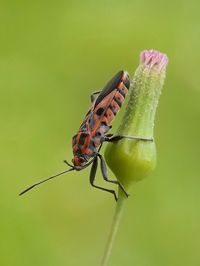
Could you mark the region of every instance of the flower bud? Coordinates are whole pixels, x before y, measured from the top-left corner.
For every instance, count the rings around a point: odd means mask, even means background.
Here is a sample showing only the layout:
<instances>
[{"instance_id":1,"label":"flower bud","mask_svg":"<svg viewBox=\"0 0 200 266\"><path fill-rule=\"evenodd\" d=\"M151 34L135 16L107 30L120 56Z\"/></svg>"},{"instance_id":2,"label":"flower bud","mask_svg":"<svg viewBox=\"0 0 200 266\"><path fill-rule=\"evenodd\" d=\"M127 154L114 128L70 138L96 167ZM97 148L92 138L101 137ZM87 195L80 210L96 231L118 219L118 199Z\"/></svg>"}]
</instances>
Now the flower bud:
<instances>
[{"instance_id":1,"label":"flower bud","mask_svg":"<svg viewBox=\"0 0 200 266\"><path fill-rule=\"evenodd\" d=\"M154 50L150 50L148 51L143 51L140 55L140 63L135 73L130 91L130 97L123 117L120 125L115 134L116 135L140 136L143 138L152 138L154 141L142 140L137 140L123 139L117 142L109 143L108 144L105 151L105 158L108 165L115 175L118 180L123 184L126 190L130 191L131 184L144 178L156 167L156 150L155 139L153 139L153 133L155 116L156 110L161 92L164 82L168 59L166 55Z\"/></svg>"}]
</instances>

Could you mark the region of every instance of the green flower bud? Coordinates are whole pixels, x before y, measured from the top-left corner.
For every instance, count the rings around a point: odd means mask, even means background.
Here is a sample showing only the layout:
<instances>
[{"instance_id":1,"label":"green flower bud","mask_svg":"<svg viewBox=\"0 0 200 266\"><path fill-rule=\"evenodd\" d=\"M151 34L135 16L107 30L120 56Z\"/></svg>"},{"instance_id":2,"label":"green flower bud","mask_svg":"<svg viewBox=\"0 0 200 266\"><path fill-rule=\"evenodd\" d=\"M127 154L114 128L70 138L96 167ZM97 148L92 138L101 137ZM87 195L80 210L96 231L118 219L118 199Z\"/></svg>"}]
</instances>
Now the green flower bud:
<instances>
[{"instance_id":1,"label":"green flower bud","mask_svg":"<svg viewBox=\"0 0 200 266\"><path fill-rule=\"evenodd\" d=\"M130 98L120 125L115 135L141 136L143 138L153 138L153 134L155 115L158 102L164 82L166 67L168 60L166 55L154 50L147 51L143 51L140 55L140 63L135 73L130 91ZM124 139L117 142L111 143L108 144L105 151L105 158L108 165L115 175L118 180L123 184L126 190L130 191L131 184L144 178L156 167L156 148L155 141L135 140Z\"/></svg>"}]
</instances>

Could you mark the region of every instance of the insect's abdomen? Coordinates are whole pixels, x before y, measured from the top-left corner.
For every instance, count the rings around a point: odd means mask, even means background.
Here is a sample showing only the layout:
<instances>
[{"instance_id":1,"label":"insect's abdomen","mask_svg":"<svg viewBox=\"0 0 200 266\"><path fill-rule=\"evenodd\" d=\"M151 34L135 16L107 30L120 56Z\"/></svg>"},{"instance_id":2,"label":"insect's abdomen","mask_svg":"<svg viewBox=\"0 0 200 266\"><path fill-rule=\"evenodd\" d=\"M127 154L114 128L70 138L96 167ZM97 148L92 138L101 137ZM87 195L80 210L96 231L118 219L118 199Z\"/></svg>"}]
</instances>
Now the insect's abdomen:
<instances>
[{"instance_id":1,"label":"insect's abdomen","mask_svg":"<svg viewBox=\"0 0 200 266\"><path fill-rule=\"evenodd\" d=\"M129 89L130 85L129 77L127 72L123 72L121 80L117 86L115 90L114 90L101 101L103 102L97 106L100 107L96 110L96 114L100 115L101 112L104 112L103 119L102 117L101 123L96 133L97 135L102 136L99 138L104 138L105 134L109 131L110 127L110 124L115 117L117 113L120 109L124 101ZM110 96L112 99L109 104L108 106L105 106L104 102L106 103ZM95 142L98 146L99 142L100 141L96 140Z\"/></svg>"},{"instance_id":2,"label":"insect's abdomen","mask_svg":"<svg viewBox=\"0 0 200 266\"><path fill-rule=\"evenodd\" d=\"M105 116L107 119L109 125L114 118L121 107L124 101L126 95L128 91L128 89L123 83L117 91L106 112L105 115Z\"/></svg>"},{"instance_id":3,"label":"insect's abdomen","mask_svg":"<svg viewBox=\"0 0 200 266\"><path fill-rule=\"evenodd\" d=\"M124 101L129 89L130 85L129 77L127 73L128 72L124 72L122 78L122 79L115 91L114 96L112 100L107 108L103 118L102 121L104 127L105 123L108 127L109 126L112 120L113 120L117 113L120 109Z\"/></svg>"}]
</instances>

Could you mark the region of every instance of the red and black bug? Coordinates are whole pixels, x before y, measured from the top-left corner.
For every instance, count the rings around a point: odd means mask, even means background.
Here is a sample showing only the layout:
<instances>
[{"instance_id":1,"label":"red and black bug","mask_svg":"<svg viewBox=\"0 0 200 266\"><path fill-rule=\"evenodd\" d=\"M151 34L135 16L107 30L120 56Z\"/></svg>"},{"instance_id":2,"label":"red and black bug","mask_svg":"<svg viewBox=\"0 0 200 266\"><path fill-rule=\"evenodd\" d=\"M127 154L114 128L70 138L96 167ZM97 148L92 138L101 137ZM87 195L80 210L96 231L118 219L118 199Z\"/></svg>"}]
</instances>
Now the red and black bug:
<instances>
[{"instance_id":1,"label":"red and black bug","mask_svg":"<svg viewBox=\"0 0 200 266\"><path fill-rule=\"evenodd\" d=\"M46 181L73 170L80 171L92 164L90 175L90 184L94 187L108 192L114 195L115 200L117 200L116 191L95 185L94 181L98 164L98 158L100 161L102 175L105 181L117 184L128 198L128 195L123 186L118 180L110 180L107 175L107 168L103 157L100 153L100 150L104 142L115 142L125 138L143 140L152 140L146 138L122 135L114 136L111 134L107 134L111 128L110 124L121 107L128 92L130 85L129 74L125 71L119 71L105 86L102 91L93 93L91 96L92 105L85 117L85 118L79 129L77 134L73 136L72 141L73 154L72 165L65 160L64 162L71 167L70 169L49 177L32 185L20 193L21 195L38 185Z\"/></svg>"}]
</instances>

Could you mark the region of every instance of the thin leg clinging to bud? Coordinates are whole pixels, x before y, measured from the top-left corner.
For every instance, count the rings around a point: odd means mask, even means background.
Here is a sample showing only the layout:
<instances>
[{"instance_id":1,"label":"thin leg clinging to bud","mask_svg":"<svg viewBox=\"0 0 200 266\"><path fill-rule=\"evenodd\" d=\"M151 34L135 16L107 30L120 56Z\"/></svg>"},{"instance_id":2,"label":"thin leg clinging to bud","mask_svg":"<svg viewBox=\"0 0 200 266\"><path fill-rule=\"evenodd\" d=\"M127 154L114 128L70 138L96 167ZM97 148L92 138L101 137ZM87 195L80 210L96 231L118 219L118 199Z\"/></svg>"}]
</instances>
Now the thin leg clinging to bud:
<instances>
[{"instance_id":1,"label":"thin leg clinging to bud","mask_svg":"<svg viewBox=\"0 0 200 266\"><path fill-rule=\"evenodd\" d=\"M148 138L137 136L120 135L119 135L110 137L109 136L105 138L105 141L110 142L115 142L123 139L138 140L149 141L153 141L153 138Z\"/></svg>"},{"instance_id":2,"label":"thin leg clinging to bud","mask_svg":"<svg viewBox=\"0 0 200 266\"><path fill-rule=\"evenodd\" d=\"M102 155L98 154L99 158L100 158L101 166L101 170L103 177L105 181L119 185L119 186L126 196L127 198L129 195L126 191L122 184L119 181L115 180L110 180L107 175L107 169L106 164Z\"/></svg>"},{"instance_id":3,"label":"thin leg clinging to bud","mask_svg":"<svg viewBox=\"0 0 200 266\"><path fill-rule=\"evenodd\" d=\"M90 173L90 184L94 187L100 189L104 191L106 191L113 194L116 201L117 201L117 196L115 191L113 190L108 189L95 185L94 182L97 169L98 163L98 157L95 157L95 158L92 165Z\"/></svg>"}]
</instances>

